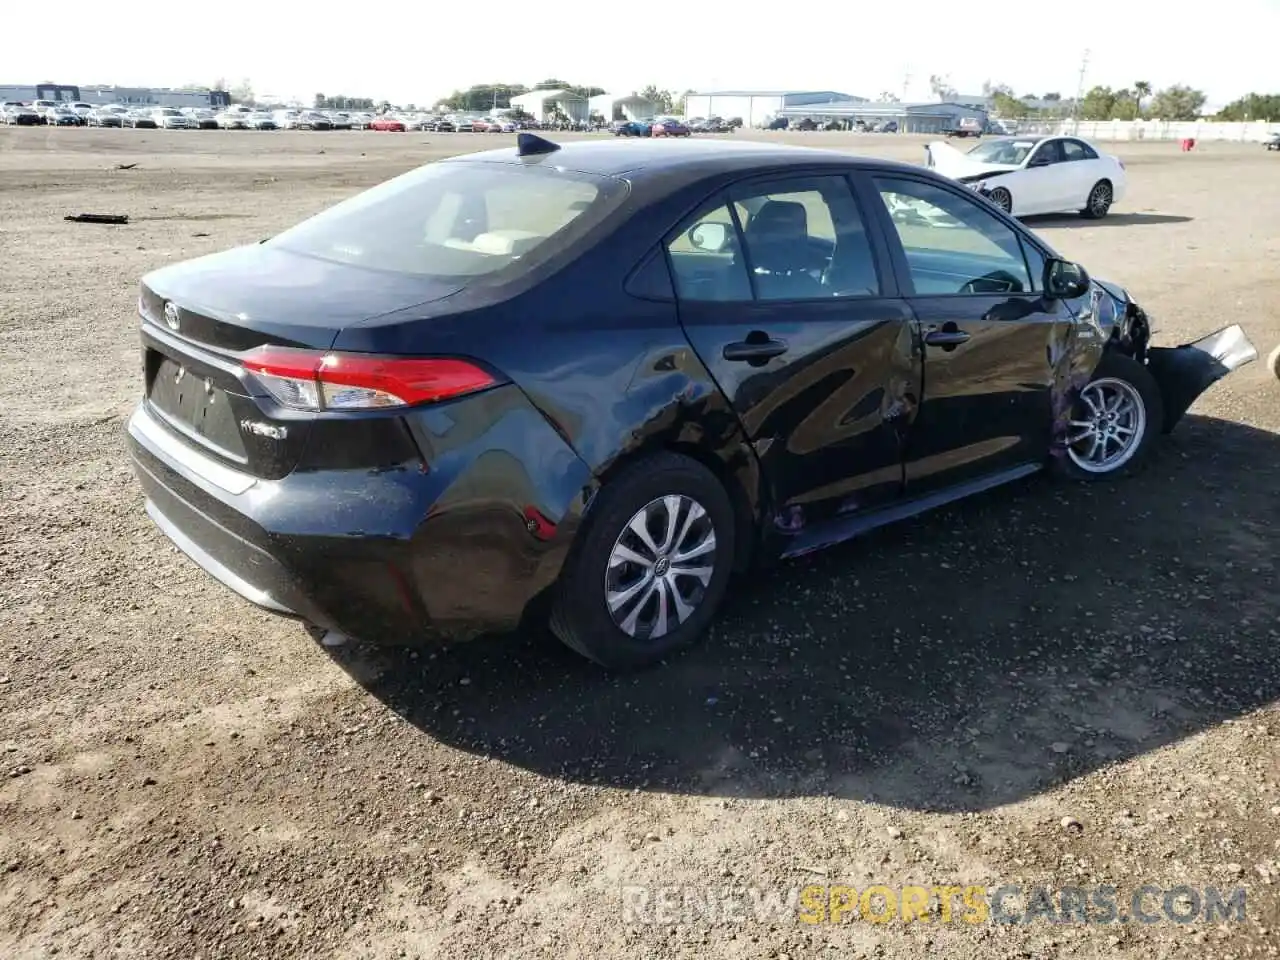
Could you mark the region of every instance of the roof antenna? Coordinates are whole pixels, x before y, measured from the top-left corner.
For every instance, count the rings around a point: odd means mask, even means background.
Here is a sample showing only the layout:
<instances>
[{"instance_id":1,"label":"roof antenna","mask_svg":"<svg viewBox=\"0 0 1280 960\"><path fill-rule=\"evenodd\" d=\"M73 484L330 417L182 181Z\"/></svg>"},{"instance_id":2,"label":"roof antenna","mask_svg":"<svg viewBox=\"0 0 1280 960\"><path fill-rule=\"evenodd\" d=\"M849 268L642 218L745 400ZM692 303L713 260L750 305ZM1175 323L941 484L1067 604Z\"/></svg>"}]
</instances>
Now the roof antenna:
<instances>
[{"instance_id":1,"label":"roof antenna","mask_svg":"<svg viewBox=\"0 0 1280 960\"><path fill-rule=\"evenodd\" d=\"M531 133L522 132L517 135L517 155L521 157L542 155L551 153L561 149L560 145Z\"/></svg>"}]
</instances>

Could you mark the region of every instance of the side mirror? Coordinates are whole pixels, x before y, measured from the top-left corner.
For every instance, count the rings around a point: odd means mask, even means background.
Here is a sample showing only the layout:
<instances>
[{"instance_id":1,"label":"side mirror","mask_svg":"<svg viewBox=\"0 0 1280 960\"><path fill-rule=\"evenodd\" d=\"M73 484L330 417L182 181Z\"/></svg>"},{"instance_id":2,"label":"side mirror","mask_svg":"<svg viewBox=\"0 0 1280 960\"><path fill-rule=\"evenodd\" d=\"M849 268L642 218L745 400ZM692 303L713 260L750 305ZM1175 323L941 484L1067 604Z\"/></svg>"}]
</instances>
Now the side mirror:
<instances>
[{"instance_id":1,"label":"side mirror","mask_svg":"<svg viewBox=\"0 0 1280 960\"><path fill-rule=\"evenodd\" d=\"M1050 165L1050 160L1048 156L1042 153L1032 157L1027 164L1028 168L1041 167Z\"/></svg>"},{"instance_id":2,"label":"side mirror","mask_svg":"<svg viewBox=\"0 0 1280 960\"><path fill-rule=\"evenodd\" d=\"M1053 299L1073 300L1083 296L1090 290L1090 278L1084 267L1075 263L1059 259L1049 259L1045 262L1042 280L1042 288L1046 297Z\"/></svg>"},{"instance_id":3,"label":"side mirror","mask_svg":"<svg viewBox=\"0 0 1280 960\"><path fill-rule=\"evenodd\" d=\"M716 253L724 249L729 241L729 228L726 224L710 222L696 224L688 233L689 241L694 248L705 252Z\"/></svg>"}]
</instances>

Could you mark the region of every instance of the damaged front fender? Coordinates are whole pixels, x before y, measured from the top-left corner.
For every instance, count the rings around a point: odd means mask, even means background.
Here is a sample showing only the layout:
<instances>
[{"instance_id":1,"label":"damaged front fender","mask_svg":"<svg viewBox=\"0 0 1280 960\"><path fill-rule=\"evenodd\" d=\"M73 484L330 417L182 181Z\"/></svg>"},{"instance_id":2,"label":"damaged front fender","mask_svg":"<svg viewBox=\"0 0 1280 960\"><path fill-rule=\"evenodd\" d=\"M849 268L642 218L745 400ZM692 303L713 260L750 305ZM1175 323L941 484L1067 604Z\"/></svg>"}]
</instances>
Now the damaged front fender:
<instances>
[{"instance_id":1,"label":"damaged front fender","mask_svg":"<svg viewBox=\"0 0 1280 960\"><path fill-rule=\"evenodd\" d=\"M1239 325L1231 325L1191 343L1173 347L1147 347L1147 365L1162 394L1164 409L1163 433L1170 433L1196 399L1215 383L1233 371L1258 358L1257 351Z\"/></svg>"}]
</instances>

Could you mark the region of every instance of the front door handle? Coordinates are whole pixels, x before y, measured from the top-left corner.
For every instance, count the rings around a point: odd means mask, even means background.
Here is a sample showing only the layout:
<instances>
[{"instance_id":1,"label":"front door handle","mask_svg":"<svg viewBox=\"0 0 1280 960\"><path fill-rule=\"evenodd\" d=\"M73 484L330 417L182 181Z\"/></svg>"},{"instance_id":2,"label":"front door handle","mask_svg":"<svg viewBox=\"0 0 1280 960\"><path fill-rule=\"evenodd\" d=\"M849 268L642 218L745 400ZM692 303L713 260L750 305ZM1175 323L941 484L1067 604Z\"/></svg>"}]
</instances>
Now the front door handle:
<instances>
[{"instance_id":1,"label":"front door handle","mask_svg":"<svg viewBox=\"0 0 1280 960\"><path fill-rule=\"evenodd\" d=\"M954 347L964 343L971 339L971 334L961 330L935 330L927 333L924 339L925 345L945 347Z\"/></svg>"},{"instance_id":2,"label":"front door handle","mask_svg":"<svg viewBox=\"0 0 1280 960\"><path fill-rule=\"evenodd\" d=\"M785 354L789 348L785 342L773 339L762 339L760 340L747 340L730 343L724 346L722 353L723 358L727 361L743 361L751 363L762 363L768 360Z\"/></svg>"}]
</instances>

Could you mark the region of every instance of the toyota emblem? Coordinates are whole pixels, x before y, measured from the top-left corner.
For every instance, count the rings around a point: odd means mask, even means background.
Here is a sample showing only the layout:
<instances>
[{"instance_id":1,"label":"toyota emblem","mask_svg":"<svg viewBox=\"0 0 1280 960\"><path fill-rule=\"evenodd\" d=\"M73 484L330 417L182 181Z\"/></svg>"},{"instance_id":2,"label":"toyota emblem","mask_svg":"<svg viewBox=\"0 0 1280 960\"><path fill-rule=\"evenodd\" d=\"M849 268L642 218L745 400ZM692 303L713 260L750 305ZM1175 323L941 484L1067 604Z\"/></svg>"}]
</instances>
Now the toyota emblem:
<instances>
[{"instance_id":1,"label":"toyota emblem","mask_svg":"<svg viewBox=\"0 0 1280 960\"><path fill-rule=\"evenodd\" d=\"M177 306L171 302L166 302L163 311L165 323L172 330L178 330L180 323L180 312Z\"/></svg>"}]
</instances>

